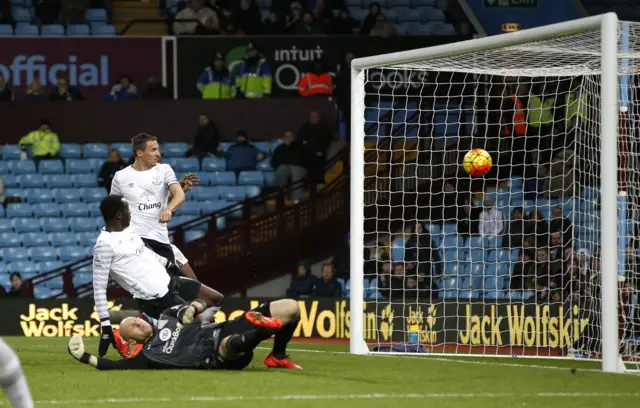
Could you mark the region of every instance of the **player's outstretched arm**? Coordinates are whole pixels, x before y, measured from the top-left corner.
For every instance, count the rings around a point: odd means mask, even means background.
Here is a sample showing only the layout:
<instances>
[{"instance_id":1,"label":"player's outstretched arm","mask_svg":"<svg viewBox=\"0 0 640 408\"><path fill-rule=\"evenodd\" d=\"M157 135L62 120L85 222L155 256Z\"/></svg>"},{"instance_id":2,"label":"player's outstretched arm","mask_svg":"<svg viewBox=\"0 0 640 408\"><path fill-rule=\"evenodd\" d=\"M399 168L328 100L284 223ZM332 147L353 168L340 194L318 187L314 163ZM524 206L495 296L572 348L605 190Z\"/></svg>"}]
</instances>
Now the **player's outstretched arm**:
<instances>
[{"instance_id":1,"label":"player's outstretched arm","mask_svg":"<svg viewBox=\"0 0 640 408\"><path fill-rule=\"evenodd\" d=\"M99 370L119 370L142 369L149 368L144 357L140 354L133 358L115 361L104 358L97 357L86 352L85 349L82 337L79 335L75 335L71 337L68 346L68 352L78 361L90 365Z\"/></svg>"}]
</instances>

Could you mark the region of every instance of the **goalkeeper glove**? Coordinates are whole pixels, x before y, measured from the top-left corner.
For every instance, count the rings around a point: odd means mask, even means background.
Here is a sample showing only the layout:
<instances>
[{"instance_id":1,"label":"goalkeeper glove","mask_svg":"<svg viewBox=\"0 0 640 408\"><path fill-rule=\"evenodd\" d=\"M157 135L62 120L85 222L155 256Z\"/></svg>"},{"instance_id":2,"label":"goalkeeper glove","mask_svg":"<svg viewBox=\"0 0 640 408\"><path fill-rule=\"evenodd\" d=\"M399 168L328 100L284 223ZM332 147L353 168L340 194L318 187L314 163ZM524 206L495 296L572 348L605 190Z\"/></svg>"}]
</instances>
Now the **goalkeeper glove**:
<instances>
[{"instance_id":1,"label":"goalkeeper glove","mask_svg":"<svg viewBox=\"0 0 640 408\"><path fill-rule=\"evenodd\" d=\"M116 346L115 337L112 328L110 324L102 325L102 332L99 343L99 357L103 357L108 351L110 343L114 348L118 348Z\"/></svg>"},{"instance_id":2,"label":"goalkeeper glove","mask_svg":"<svg viewBox=\"0 0 640 408\"><path fill-rule=\"evenodd\" d=\"M186 308L182 308L178 313L178 318L183 325L187 325L193 323L197 315L203 312L207 307L205 300L197 299L192 301L190 305Z\"/></svg>"}]
</instances>

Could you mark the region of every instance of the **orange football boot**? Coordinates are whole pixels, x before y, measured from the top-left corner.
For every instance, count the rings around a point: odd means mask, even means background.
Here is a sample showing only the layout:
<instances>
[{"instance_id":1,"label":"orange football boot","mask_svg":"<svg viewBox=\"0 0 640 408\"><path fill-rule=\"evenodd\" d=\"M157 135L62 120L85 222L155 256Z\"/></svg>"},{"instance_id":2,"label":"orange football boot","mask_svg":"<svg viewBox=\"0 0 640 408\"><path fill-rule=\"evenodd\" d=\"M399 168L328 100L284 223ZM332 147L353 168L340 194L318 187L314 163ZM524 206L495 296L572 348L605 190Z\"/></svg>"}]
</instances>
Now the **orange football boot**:
<instances>
[{"instance_id":1,"label":"orange football boot","mask_svg":"<svg viewBox=\"0 0 640 408\"><path fill-rule=\"evenodd\" d=\"M296 364L292 363L288 356L279 359L275 357L271 352L264 360L265 365L269 368L295 369L302 369L302 367Z\"/></svg>"},{"instance_id":2,"label":"orange football boot","mask_svg":"<svg viewBox=\"0 0 640 408\"><path fill-rule=\"evenodd\" d=\"M267 317L256 311L249 311L245 313L245 318L252 324L258 327L260 327L275 330L282 328L283 324L279 318L271 317Z\"/></svg>"}]
</instances>

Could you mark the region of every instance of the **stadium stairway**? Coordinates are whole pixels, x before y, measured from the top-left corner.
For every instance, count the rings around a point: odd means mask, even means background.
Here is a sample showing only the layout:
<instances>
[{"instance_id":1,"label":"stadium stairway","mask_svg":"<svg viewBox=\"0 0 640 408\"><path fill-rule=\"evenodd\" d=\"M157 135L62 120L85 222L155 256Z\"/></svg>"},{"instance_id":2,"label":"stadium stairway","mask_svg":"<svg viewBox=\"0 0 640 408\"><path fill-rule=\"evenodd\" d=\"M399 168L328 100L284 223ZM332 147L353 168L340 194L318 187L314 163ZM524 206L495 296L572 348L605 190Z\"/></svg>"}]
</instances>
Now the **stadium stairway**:
<instances>
[{"instance_id":1,"label":"stadium stairway","mask_svg":"<svg viewBox=\"0 0 640 408\"><path fill-rule=\"evenodd\" d=\"M157 1L115 1L113 4L113 24L119 34L131 21L138 20L149 20L162 18L160 9ZM125 36L160 36L167 35L167 24L163 21L154 22L135 23L126 31Z\"/></svg>"}]
</instances>

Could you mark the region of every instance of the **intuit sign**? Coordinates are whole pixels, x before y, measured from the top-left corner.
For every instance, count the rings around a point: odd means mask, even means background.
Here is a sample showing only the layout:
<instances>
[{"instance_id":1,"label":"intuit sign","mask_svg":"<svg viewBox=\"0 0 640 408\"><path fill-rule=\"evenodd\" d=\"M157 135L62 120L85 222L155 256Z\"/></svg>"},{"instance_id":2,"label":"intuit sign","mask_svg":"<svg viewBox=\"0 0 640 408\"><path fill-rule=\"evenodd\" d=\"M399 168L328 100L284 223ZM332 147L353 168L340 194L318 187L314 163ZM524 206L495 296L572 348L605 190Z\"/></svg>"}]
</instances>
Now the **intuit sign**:
<instances>
[{"instance_id":1,"label":"intuit sign","mask_svg":"<svg viewBox=\"0 0 640 408\"><path fill-rule=\"evenodd\" d=\"M162 73L161 40L154 38L82 38L78 39L66 38L24 38L0 38L0 74L16 91L18 99L33 80L37 78L49 93L56 85L58 78L63 77L67 79L70 85L77 87L86 99L102 99L119 77L125 74L130 76L142 86L150 76L160 77Z\"/></svg>"}]
</instances>

